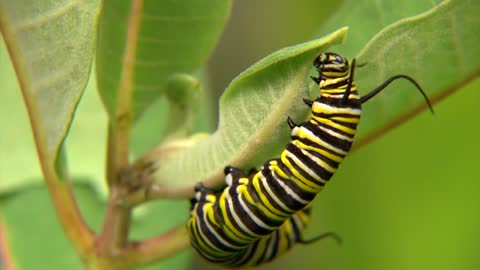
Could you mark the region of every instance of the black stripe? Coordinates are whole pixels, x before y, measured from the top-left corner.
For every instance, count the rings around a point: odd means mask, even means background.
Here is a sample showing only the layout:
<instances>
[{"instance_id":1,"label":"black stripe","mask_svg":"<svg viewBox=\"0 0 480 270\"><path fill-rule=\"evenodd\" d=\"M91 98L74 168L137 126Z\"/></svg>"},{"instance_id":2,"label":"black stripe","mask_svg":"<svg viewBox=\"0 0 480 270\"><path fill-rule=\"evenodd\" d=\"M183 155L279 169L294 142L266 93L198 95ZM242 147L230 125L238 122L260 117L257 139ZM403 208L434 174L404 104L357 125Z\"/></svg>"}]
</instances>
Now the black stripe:
<instances>
[{"instance_id":1,"label":"black stripe","mask_svg":"<svg viewBox=\"0 0 480 270\"><path fill-rule=\"evenodd\" d=\"M212 223L210 227L212 227L214 231L210 231L208 226L207 225L208 221L203 218L203 212L203 207L202 206L202 211L198 213L198 217L202 217L202 218L197 218L197 224L198 224L200 228L198 228L207 239L216 247L222 250L229 251L234 251L234 249L232 249L222 244L218 239L219 235L220 236L228 242L233 245L237 244L236 243L232 243L229 239L220 228L216 227ZM206 243L200 235L197 236L198 240L199 240L206 244ZM211 223L213 222L208 222Z\"/></svg>"},{"instance_id":2,"label":"black stripe","mask_svg":"<svg viewBox=\"0 0 480 270\"><path fill-rule=\"evenodd\" d=\"M247 206L251 212L255 213L255 216L269 226L273 227L277 227L281 225L282 224L284 220L274 220L269 218L266 212L263 211L256 205L261 204L268 209L265 204L261 201L260 196L254 186L253 181L254 180L250 180L247 186L247 190L248 194L252 197L254 204L249 203L246 199L244 201ZM264 195L268 198L270 198L269 194L265 191ZM262 184L260 182L259 185L262 188L264 188ZM277 207L278 210L278 204L276 202L275 204Z\"/></svg>"},{"instance_id":3,"label":"black stripe","mask_svg":"<svg viewBox=\"0 0 480 270\"><path fill-rule=\"evenodd\" d=\"M338 157L344 158L344 155L338 153L333 150L330 149L323 146L319 145L312 141L306 138L296 138L296 140L308 146L323 150L333 155L340 156Z\"/></svg>"},{"instance_id":4,"label":"black stripe","mask_svg":"<svg viewBox=\"0 0 480 270\"><path fill-rule=\"evenodd\" d=\"M296 211L304 206L300 203L293 199L284 189L279 183L279 181L285 182L284 181L286 180L283 180L277 179L277 175L273 176L272 172L268 170L265 170L265 171L261 173L264 175L269 186L272 191L282 202L287 207L293 211ZM285 209L281 208L277 209L287 214L293 214L293 212L289 213L290 212L285 212ZM298 187L294 188L291 187L294 191L299 189ZM290 182L292 181L288 180L286 181Z\"/></svg>"},{"instance_id":5,"label":"black stripe","mask_svg":"<svg viewBox=\"0 0 480 270\"><path fill-rule=\"evenodd\" d=\"M305 151L323 161L332 167L336 169L338 168L339 164L338 162L333 160L328 157L317 152L312 150L304 149L302 148ZM342 155L334 154L336 156L343 158L343 156ZM299 145L298 147L301 148Z\"/></svg>"},{"instance_id":6,"label":"black stripe","mask_svg":"<svg viewBox=\"0 0 480 270\"><path fill-rule=\"evenodd\" d=\"M237 235L237 233L234 233L237 237L242 238L251 238L251 236L247 235L244 231L237 223L234 219L229 207L230 203L227 199L226 201L226 214L230 222L236 231L240 232L241 235ZM224 225L227 228L226 222ZM233 239L231 239L231 241L236 241ZM233 205L235 205L234 203Z\"/></svg>"},{"instance_id":7,"label":"black stripe","mask_svg":"<svg viewBox=\"0 0 480 270\"><path fill-rule=\"evenodd\" d=\"M266 177L268 183L272 190L283 203L289 208L296 212L306 206L300 202L299 202L289 195L285 190L279 183L281 181L286 185L302 199L307 201L311 201L316 195L316 193L309 193L304 191L292 181L289 179L284 179L279 176L271 171L266 170L261 173ZM281 164L280 168L283 172L283 167L286 168L285 164L279 163L279 165ZM283 209L278 209L283 211Z\"/></svg>"},{"instance_id":8,"label":"black stripe","mask_svg":"<svg viewBox=\"0 0 480 270\"><path fill-rule=\"evenodd\" d=\"M267 191L263 183L263 181L259 181L260 192L266 197L269 203L270 204L276 209L277 209L284 214L285 214L281 207L270 195ZM268 182L264 183L267 184L268 184ZM255 193L257 193L256 191Z\"/></svg>"},{"instance_id":9,"label":"black stripe","mask_svg":"<svg viewBox=\"0 0 480 270\"><path fill-rule=\"evenodd\" d=\"M258 240L254 242L250 245L250 246L241 252L240 252L236 255L235 262L235 263L231 265L240 266L241 266L249 263L253 258L253 257L257 251L259 243L262 240Z\"/></svg>"},{"instance_id":10,"label":"black stripe","mask_svg":"<svg viewBox=\"0 0 480 270\"><path fill-rule=\"evenodd\" d=\"M232 199L234 211L241 220L241 221L252 233L260 235L266 235L272 232L271 231L271 230L258 226L251 217L245 209L240 203L241 198L239 197L241 196L237 196L233 198ZM252 212L253 215L258 218L261 219L258 209L254 208L252 209L248 203L244 199L243 201ZM250 236L254 236L256 235L252 235L248 232L243 232L245 235Z\"/></svg>"},{"instance_id":11,"label":"black stripe","mask_svg":"<svg viewBox=\"0 0 480 270\"><path fill-rule=\"evenodd\" d=\"M345 77L341 80L333 84L328 84L329 80L327 80L323 87L322 86L321 90L331 90L340 88L344 87L345 89L348 84L348 77L349 76ZM338 78L333 78L336 79Z\"/></svg>"},{"instance_id":12,"label":"black stripe","mask_svg":"<svg viewBox=\"0 0 480 270\"><path fill-rule=\"evenodd\" d=\"M330 120L337 124L344 126L348 128L353 129L355 130L358 124L359 123L352 123L336 119L335 120L331 118L337 117L341 117L349 119L358 119L360 118L359 115L348 114L332 113L334 114L321 113L317 113L313 112L313 115L316 117Z\"/></svg>"},{"instance_id":13,"label":"black stripe","mask_svg":"<svg viewBox=\"0 0 480 270\"><path fill-rule=\"evenodd\" d=\"M274 259L277 255L280 249L279 250L280 238L281 236L279 232L281 229L281 227L277 230L275 234L273 232L271 235L269 240L268 238L268 243L267 247L272 247L271 250L271 252L268 258L265 258L266 261L270 261Z\"/></svg>"},{"instance_id":14,"label":"black stripe","mask_svg":"<svg viewBox=\"0 0 480 270\"><path fill-rule=\"evenodd\" d=\"M319 127L322 127L326 129L330 130L334 132L342 135L349 138L353 139L354 135L355 134L350 134L335 127L334 127L331 125L318 122L317 122L313 119L310 121L315 121Z\"/></svg>"},{"instance_id":15,"label":"black stripe","mask_svg":"<svg viewBox=\"0 0 480 270\"><path fill-rule=\"evenodd\" d=\"M301 217L298 216L298 212L297 214L293 216L290 220L291 224L292 224L294 241L297 242L302 239L302 231L300 227L300 225L304 225L305 224L301 221Z\"/></svg>"},{"instance_id":16,"label":"black stripe","mask_svg":"<svg viewBox=\"0 0 480 270\"><path fill-rule=\"evenodd\" d=\"M327 181L332 177L333 173L327 170L318 164L303 153L302 153L300 148L290 142L285 148L294 155L305 165L313 171L320 177L324 180ZM287 158L297 171L299 171L303 177L307 179L316 185L324 186L325 184L315 179L295 163L295 161L289 157Z\"/></svg>"},{"instance_id":17,"label":"black stripe","mask_svg":"<svg viewBox=\"0 0 480 270\"><path fill-rule=\"evenodd\" d=\"M279 162L279 168L285 173L289 172L287 173L291 176L290 177L289 179L285 179L275 174L277 177L284 180L283 183L289 187L302 199L308 201L312 201L318 193L313 193L305 191L296 184L295 183L292 179L296 179L296 178L290 170L287 165L280 161Z\"/></svg>"},{"instance_id":18,"label":"black stripe","mask_svg":"<svg viewBox=\"0 0 480 270\"><path fill-rule=\"evenodd\" d=\"M314 101L321 103L327 104L338 108L359 109L361 109L361 102L359 98L352 98L352 96L357 95L357 91L353 91L350 93L350 97L346 102L342 102L343 96L342 92L334 95L336 96L326 96L322 95Z\"/></svg>"},{"instance_id":19,"label":"black stripe","mask_svg":"<svg viewBox=\"0 0 480 270\"><path fill-rule=\"evenodd\" d=\"M321 118L329 119L333 117L337 117L350 118L360 118L360 115L347 113L334 113L318 112L312 111L313 115L314 115Z\"/></svg>"},{"instance_id":20,"label":"black stripe","mask_svg":"<svg viewBox=\"0 0 480 270\"><path fill-rule=\"evenodd\" d=\"M341 139L335 136L331 135L323 130L317 125L313 123L312 124L312 120L301 125L311 131L314 135L326 143L344 151L347 152L351 149L352 142Z\"/></svg>"}]
</instances>

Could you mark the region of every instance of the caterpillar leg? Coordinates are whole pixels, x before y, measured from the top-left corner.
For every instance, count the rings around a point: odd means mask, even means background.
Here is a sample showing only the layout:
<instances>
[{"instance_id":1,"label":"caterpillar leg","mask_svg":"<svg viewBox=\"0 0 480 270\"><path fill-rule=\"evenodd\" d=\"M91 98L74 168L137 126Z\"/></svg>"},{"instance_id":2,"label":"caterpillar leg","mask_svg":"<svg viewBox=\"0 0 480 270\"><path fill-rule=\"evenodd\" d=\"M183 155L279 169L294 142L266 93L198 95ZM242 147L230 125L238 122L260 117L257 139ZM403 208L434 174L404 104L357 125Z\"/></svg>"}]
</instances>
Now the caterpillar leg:
<instances>
[{"instance_id":1,"label":"caterpillar leg","mask_svg":"<svg viewBox=\"0 0 480 270\"><path fill-rule=\"evenodd\" d=\"M289 115L287 118L287 123L291 129L293 129L298 126L291 118Z\"/></svg>"},{"instance_id":2,"label":"caterpillar leg","mask_svg":"<svg viewBox=\"0 0 480 270\"><path fill-rule=\"evenodd\" d=\"M229 186L239 185L239 179L242 178L247 177L247 175L240 169L230 166L226 166L224 170L225 178L225 183Z\"/></svg>"},{"instance_id":3,"label":"caterpillar leg","mask_svg":"<svg viewBox=\"0 0 480 270\"><path fill-rule=\"evenodd\" d=\"M303 102L309 107L312 107L314 102L314 101L311 100L306 98L303 98Z\"/></svg>"},{"instance_id":4,"label":"caterpillar leg","mask_svg":"<svg viewBox=\"0 0 480 270\"><path fill-rule=\"evenodd\" d=\"M328 232L321 234L309 239L303 239L302 237L296 241L298 242L296 243L305 244L310 244L326 238L328 238L330 237L336 240L337 244L341 244L342 242L342 240L339 235L333 232Z\"/></svg>"},{"instance_id":5,"label":"caterpillar leg","mask_svg":"<svg viewBox=\"0 0 480 270\"><path fill-rule=\"evenodd\" d=\"M253 168L249 170L247 174L247 177L250 179L259 171L254 168Z\"/></svg>"},{"instance_id":6,"label":"caterpillar leg","mask_svg":"<svg viewBox=\"0 0 480 270\"><path fill-rule=\"evenodd\" d=\"M293 235L295 239L295 243L306 244L310 244L329 237L334 238L339 245L342 241L340 236L333 232L326 232L309 239L304 239L303 234L304 230L310 219L311 211L311 206L309 205L296 213L282 226L288 226L289 223L293 230ZM284 230L287 231L289 230Z\"/></svg>"},{"instance_id":7,"label":"caterpillar leg","mask_svg":"<svg viewBox=\"0 0 480 270\"><path fill-rule=\"evenodd\" d=\"M215 191L211 189L205 187L202 182L198 182L195 186L194 189L195 193L194 197L190 199L191 208L189 209L191 210L194 208L195 204L200 203L215 203L216 200Z\"/></svg>"}]
</instances>

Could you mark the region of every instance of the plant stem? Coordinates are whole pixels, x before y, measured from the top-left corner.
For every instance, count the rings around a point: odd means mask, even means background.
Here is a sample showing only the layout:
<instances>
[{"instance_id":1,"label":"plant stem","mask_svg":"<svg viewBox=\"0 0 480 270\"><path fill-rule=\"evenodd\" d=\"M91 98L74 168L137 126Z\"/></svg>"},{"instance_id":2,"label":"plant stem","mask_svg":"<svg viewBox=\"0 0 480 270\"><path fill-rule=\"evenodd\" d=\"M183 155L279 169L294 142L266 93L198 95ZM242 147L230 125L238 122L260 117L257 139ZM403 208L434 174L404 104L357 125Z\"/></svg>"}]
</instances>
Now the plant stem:
<instances>
[{"instance_id":1,"label":"plant stem","mask_svg":"<svg viewBox=\"0 0 480 270\"><path fill-rule=\"evenodd\" d=\"M125 250L125 259L128 265L132 265L137 266L150 264L151 263L168 257L188 247L189 243L188 232L187 234L185 223L168 232L156 237L138 242L131 243Z\"/></svg>"},{"instance_id":2,"label":"plant stem","mask_svg":"<svg viewBox=\"0 0 480 270\"><path fill-rule=\"evenodd\" d=\"M128 26L126 40L126 45L123 54L121 72L121 80L118 89L118 96L116 102L116 107L115 118L110 120L109 129L109 135L107 169L108 169L107 176L108 185L111 187L118 178L118 171L123 168L127 168L129 164L128 162L129 146L129 133L131 128L132 114L132 102L134 86L134 71L136 59L136 54L138 41L137 41L140 29L141 15L143 8L143 0L132 0L131 13L128 20Z\"/></svg>"},{"instance_id":3,"label":"plant stem","mask_svg":"<svg viewBox=\"0 0 480 270\"><path fill-rule=\"evenodd\" d=\"M99 254L107 256L114 256L120 252L127 245L128 241L129 227L130 227L132 210L130 207L120 203L123 192L121 192L119 188L112 188L110 194L103 224L102 229L97 241L97 248Z\"/></svg>"},{"instance_id":4,"label":"plant stem","mask_svg":"<svg viewBox=\"0 0 480 270\"><path fill-rule=\"evenodd\" d=\"M2 220L0 218L0 269L7 270L14 270L18 269L15 264L13 257L13 256L10 251L8 244L7 234L5 230L5 227Z\"/></svg>"}]
</instances>

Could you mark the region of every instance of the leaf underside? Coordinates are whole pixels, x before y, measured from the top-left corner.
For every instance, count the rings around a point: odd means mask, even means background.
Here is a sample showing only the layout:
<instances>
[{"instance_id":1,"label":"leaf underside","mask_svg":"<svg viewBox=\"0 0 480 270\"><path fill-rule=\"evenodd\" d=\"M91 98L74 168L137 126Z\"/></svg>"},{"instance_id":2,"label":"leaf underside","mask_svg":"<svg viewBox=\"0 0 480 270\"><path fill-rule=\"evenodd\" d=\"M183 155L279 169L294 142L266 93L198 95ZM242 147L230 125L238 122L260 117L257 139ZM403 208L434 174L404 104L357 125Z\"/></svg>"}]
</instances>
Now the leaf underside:
<instances>
[{"instance_id":1,"label":"leaf underside","mask_svg":"<svg viewBox=\"0 0 480 270\"><path fill-rule=\"evenodd\" d=\"M242 167L255 166L267 158L273 156L288 139L289 129L286 123L287 115L299 121L304 121L308 111L302 101L302 97L308 97L306 79L312 67L313 59L321 52L344 39L347 29L343 28L326 37L280 50L261 60L235 78L231 83L220 100L220 108L219 123L217 129L210 137L163 163L155 175L157 182L164 186L173 187L189 186L201 179L206 179L206 185L217 185L222 178L223 167L228 164Z\"/></svg>"}]
</instances>

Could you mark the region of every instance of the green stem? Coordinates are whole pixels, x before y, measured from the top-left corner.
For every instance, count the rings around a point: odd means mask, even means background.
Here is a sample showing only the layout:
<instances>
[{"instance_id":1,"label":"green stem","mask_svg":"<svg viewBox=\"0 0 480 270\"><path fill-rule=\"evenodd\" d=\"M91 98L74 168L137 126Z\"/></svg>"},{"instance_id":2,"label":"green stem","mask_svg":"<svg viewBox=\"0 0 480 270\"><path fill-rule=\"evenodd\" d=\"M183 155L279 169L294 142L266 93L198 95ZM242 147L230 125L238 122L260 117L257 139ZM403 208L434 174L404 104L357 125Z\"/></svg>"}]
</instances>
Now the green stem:
<instances>
[{"instance_id":1,"label":"green stem","mask_svg":"<svg viewBox=\"0 0 480 270\"><path fill-rule=\"evenodd\" d=\"M111 256L120 252L121 252L128 242L129 226L130 228L132 208L128 207L121 203L123 193L117 188L112 188L110 194L103 224L102 229L97 241L97 250L98 254L106 256Z\"/></svg>"}]
</instances>

